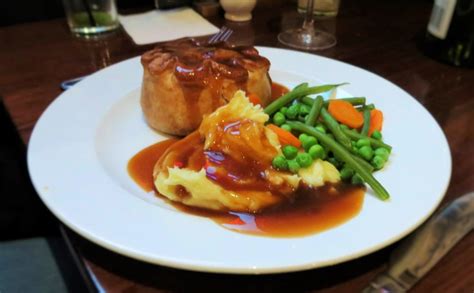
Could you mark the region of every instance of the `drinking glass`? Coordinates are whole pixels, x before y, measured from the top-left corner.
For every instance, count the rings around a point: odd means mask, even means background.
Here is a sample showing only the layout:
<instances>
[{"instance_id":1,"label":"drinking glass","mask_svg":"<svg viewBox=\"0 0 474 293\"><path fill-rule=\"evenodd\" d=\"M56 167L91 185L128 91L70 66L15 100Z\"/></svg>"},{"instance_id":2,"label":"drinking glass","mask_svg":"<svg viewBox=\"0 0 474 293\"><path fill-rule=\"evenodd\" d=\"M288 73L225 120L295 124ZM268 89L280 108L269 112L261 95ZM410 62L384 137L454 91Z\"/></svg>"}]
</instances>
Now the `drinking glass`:
<instances>
[{"instance_id":1,"label":"drinking glass","mask_svg":"<svg viewBox=\"0 0 474 293\"><path fill-rule=\"evenodd\" d=\"M85 35L97 34L114 30L119 26L116 8L114 0L63 0L63 4L65 9L68 24L72 32L76 34Z\"/></svg>"},{"instance_id":2,"label":"drinking glass","mask_svg":"<svg viewBox=\"0 0 474 293\"><path fill-rule=\"evenodd\" d=\"M314 0L308 0L307 3L305 18L304 22L301 28L293 29L288 30L283 32L278 35L278 40L282 43L288 46L295 48L306 50L321 50L329 48L336 44L336 38L331 34L314 28L314 20L313 16Z\"/></svg>"}]
</instances>

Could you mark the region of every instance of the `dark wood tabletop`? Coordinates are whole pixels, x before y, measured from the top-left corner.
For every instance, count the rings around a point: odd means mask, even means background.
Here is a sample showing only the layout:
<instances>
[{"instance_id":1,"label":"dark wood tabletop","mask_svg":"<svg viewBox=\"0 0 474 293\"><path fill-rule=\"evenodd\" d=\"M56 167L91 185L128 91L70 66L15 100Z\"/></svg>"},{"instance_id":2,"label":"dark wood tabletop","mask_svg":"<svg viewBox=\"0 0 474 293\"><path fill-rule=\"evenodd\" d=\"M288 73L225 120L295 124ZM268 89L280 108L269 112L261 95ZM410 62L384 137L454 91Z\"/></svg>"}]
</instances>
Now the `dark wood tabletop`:
<instances>
[{"instance_id":1,"label":"dark wood tabletop","mask_svg":"<svg viewBox=\"0 0 474 293\"><path fill-rule=\"evenodd\" d=\"M403 88L421 103L434 117L446 134L451 149L453 168L451 181L443 202L447 202L474 189L474 70L454 67L440 63L425 56L419 46L425 32L433 1L389 1L371 0L343 1L337 18L318 20L317 25L335 34L338 40L337 46L317 54L350 63L376 73ZM136 46L122 30L100 38L89 40L74 37L69 32L64 19L0 27L0 95L26 145L36 121L49 104L62 92L58 85L64 80L89 74L119 61L142 54L153 46ZM363 289L375 275L386 267L390 253L397 243L372 254L335 266L301 272L275 275L247 276L211 274L184 271L142 263L103 249L66 230L65 235L97 290L134 292L189 291L292 291L353 292ZM276 36L281 29L301 25L294 1L260 1L253 14L253 21L246 23L226 22L221 14L208 19L217 26L227 25L235 31L230 41L234 43L281 47ZM423 279L413 288L412 292L474 292L474 234L470 233ZM436 168L436 158L433 158L433 166L424 166Z\"/></svg>"}]
</instances>

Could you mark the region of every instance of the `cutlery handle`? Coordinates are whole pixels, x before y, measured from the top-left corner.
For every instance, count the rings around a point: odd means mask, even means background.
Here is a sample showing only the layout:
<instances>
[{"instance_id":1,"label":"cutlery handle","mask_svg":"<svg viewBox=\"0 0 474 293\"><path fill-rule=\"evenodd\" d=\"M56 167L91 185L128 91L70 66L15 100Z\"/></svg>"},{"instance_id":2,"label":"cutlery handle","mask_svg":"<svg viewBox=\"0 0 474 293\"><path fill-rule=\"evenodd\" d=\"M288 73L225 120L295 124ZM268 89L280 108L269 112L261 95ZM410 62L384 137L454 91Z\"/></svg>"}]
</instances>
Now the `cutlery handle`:
<instances>
[{"instance_id":1,"label":"cutlery handle","mask_svg":"<svg viewBox=\"0 0 474 293\"><path fill-rule=\"evenodd\" d=\"M88 76L81 76L76 78L64 81L60 84L60 86L62 90L66 90L70 88L75 85L75 84L83 79Z\"/></svg>"},{"instance_id":2,"label":"cutlery handle","mask_svg":"<svg viewBox=\"0 0 474 293\"><path fill-rule=\"evenodd\" d=\"M434 215L416 231L401 243L399 247L395 249L391 255L387 271L377 276L368 288L363 292L398 292L404 292L409 289L422 277L460 240L474 228L474 191L455 200Z\"/></svg>"}]
</instances>

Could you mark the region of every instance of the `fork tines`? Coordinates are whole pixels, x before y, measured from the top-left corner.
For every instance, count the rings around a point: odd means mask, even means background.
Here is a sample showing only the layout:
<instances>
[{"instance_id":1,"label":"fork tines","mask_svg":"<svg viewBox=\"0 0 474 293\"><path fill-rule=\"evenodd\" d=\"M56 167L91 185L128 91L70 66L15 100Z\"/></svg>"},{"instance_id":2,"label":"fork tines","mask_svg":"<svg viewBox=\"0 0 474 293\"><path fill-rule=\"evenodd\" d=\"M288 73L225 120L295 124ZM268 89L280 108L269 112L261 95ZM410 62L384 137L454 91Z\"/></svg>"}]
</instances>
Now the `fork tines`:
<instances>
[{"instance_id":1,"label":"fork tines","mask_svg":"<svg viewBox=\"0 0 474 293\"><path fill-rule=\"evenodd\" d=\"M220 30L219 32L209 38L208 43L212 44L213 43L223 42L227 41L232 34L233 33L232 29L229 28L225 26L223 26Z\"/></svg>"}]
</instances>

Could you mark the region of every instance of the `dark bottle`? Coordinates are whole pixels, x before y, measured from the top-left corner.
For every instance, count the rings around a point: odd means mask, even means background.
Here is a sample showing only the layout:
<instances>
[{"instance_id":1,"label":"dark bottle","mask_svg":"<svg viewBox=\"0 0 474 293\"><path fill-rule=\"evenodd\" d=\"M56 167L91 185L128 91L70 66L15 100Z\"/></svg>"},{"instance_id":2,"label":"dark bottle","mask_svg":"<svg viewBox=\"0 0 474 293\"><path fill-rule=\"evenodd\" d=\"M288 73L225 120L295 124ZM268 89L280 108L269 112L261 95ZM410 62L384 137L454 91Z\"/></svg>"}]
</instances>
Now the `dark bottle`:
<instances>
[{"instance_id":1,"label":"dark bottle","mask_svg":"<svg viewBox=\"0 0 474 293\"><path fill-rule=\"evenodd\" d=\"M428 26L424 44L424 51L428 56L452 65L466 67L474 67L474 0L435 0Z\"/></svg>"}]
</instances>

